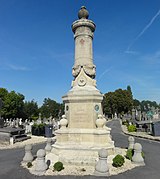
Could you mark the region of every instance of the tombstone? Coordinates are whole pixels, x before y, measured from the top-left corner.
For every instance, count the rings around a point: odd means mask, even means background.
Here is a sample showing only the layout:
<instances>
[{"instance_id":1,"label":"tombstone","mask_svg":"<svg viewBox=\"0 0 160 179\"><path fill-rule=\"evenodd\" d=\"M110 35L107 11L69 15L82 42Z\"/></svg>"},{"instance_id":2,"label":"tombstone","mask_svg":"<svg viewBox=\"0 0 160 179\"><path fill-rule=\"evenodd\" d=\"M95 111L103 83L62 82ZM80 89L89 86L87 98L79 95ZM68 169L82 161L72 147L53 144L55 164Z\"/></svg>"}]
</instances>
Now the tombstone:
<instances>
[{"instance_id":1,"label":"tombstone","mask_svg":"<svg viewBox=\"0 0 160 179\"><path fill-rule=\"evenodd\" d=\"M49 118L48 120L45 116L42 121L43 121L43 123L49 124Z\"/></svg>"},{"instance_id":2,"label":"tombstone","mask_svg":"<svg viewBox=\"0 0 160 179\"><path fill-rule=\"evenodd\" d=\"M3 128L4 126L4 120L1 116L0 118L0 128Z\"/></svg>"},{"instance_id":3,"label":"tombstone","mask_svg":"<svg viewBox=\"0 0 160 179\"><path fill-rule=\"evenodd\" d=\"M22 126L22 118L20 118L19 121L19 126Z\"/></svg>"},{"instance_id":4,"label":"tombstone","mask_svg":"<svg viewBox=\"0 0 160 179\"><path fill-rule=\"evenodd\" d=\"M28 122L28 119L25 119L25 124L29 123Z\"/></svg>"},{"instance_id":5,"label":"tombstone","mask_svg":"<svg viewBox=\"0 0 160 179\"><path fill-rule=\"evenodd\" d=\"M7 117L6 122L6 126L9 126L9 121Z\"/></svg>"},{"instance_id":6,"label":"tombstone","mask_svg":"<svg viewBox=\"0 0 160 179\"><path fill-rule=\"evenodd\" d=\"M11 128L12 121L10 117L9 122L8 126L9 125Z\"/></svg>"},{"instance_id":7,"label":"tombstone","mask_svg":"<svg viewBox=\"0 0 160 179\"><path fill-rule=\"evenodd\" d=\"M117 113L115 111L114 119L117 119Z\"/></svg>"},{"instance_id":8,"label":"tombstone","mask_svg":"<svg viewBox=\"0 0 160 179\"><path fill-rule=\"evenodd\" d=\"M25 146L25 154L23 160L23 162L32 162L33 160L33 156L31 152L32 150L32 146L33 145L29 144Z\"/></svg>"},{"instance_id":9,"label":"tombstone","mask_svg":"<svg viewBox=\"0 0 160 179\"><path fill-rule=\"evenodd\" d=\"M36 173L40 175L44 174L46 170L48 167L46 163L45 162L45 158L46 154L45 150L41 149L40 148L37 152L37 156L36 160L35 169Z\"/></svg>"},{"instance_id":10,"label":"tombstone","mask_svg":"<svg viewBox=\"0 0 160 179\"><path fill-rule=\"evenodd\" d=\"M41 114L40 112L39 114L39 118L37 120L37 124L41 124L42 123Z\"/></svg>"},{"instance_id":11,"label":"tombstone","mask_svg":"<svg viewBox=\"0 0 160 179\"><path fill-rule=\"evenodd\" d=\"M14 118L11 123L11 127L14 128L16 127L16 122Z\"/></svg>"},{"instance_id":12,"label":"tombstone","mask_svg":"<svg viewBox=\"0 0 160 179\"><path fill-rule=\"evenodd\" d=\"M155 136L160 136L160 121L152 123L152 135Z\"/></svg>"},{"instance_id":13,"label":"tombstone","mask_svg":"<svg viewBox=\"0 0 160 179\"><path fill-rule=\"evenodd\" d=\"M31 133L32 129L32 128L30 124L26 124L25 127L25 131L26 135L27 133Z\"/></svg>"},{"instance_id":14,"label":"tombstone","mask_svg":"<svg viewBox=\"0 0 160 179\"><path fill-rule=\"evenodd\" d=\"M134 147L134 154L132 158L133 163L135 163L143 166L144 164L145 166L144 160L142 156L142 147L140 143L135 143L133 149Z\"/></svg>"},{"instance_id":15,"label":"tombstone","mask_svg":"<svg viewBox=\"0 0 160 179\"><path fill-rule=\"evenodd\" d=\"M138 114L138 121L141 121L142 119L141 111L139 109Z\"/></svg>"},{"instance_id":16,"label":"tombstone","mask_svg":"<svg viewBox=\"0 0 160 179\"><path fill-rule=\"evenodd\" d=\"M107 162L108 153L106 149L101 149L100 151L99 149L98 156L99 154L99 159L97 163L96 163L94 175L97 176L109 176L109 170Z\"/></svg>"},{"instance_id":17,"label":"tombstone","mask_svg":"<svg viewBox=\"0 0 160 179\"><path fill-rule=\"evenodd\" d=\"M135 120L136 112L134 108L132 110L132 120Z\"/></svg>"},{"instance_id":18,"label":"tombstone","mask_svg":"<svg viewBox=\"0 0 160 179\"><path fill-rule=\"evenodd\" d=\"M134 137L130 136L129 136L128 139L128 149L133 149L134 145L134 140L135 142Z\"/></svg>"},{"instance_id":19,"label":"tombstone","mask_svg":"<svg viewBox=\"0 0 160 179\"><path fill-rule=\"evenodd\" d=\"M51 138L47 138L47 144L45 148L45 150L48 154L50 152L52 148L51 144L52 140Z\"/></svg>"}]
</instances>

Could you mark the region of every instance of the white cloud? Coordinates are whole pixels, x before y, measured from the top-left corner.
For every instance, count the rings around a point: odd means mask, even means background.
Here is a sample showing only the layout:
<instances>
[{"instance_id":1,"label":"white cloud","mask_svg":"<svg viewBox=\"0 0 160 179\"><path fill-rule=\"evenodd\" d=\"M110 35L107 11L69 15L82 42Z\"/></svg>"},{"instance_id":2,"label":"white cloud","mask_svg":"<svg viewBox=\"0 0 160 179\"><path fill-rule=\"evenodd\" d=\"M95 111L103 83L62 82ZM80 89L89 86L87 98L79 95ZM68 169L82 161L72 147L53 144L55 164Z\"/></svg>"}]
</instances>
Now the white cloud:
<instances>
[{"instance_id":1,"label":"white cloud","mask_svg":"<svg viewBox=\"0 0 160 179\"><path fill-rule=\"evenodd\" d=\"M21 66L10 64L5 65L9 68L7 69L18 71L28 71L29 69L29 68L22 66Z\"/></svg>"},{"instance_id":2,"label":"white cloud","mask_svg":"<svg viewBox=\"0 0 160 179\"><path fill-rule=\"evenodd\" d=\"M107 73L111 70L112 67L106 69L99 75L98 80L99 80Z\"/></svg>"},{"instance_id":3,"label":"white cloud","mask_svg":"<svg viewBox=\"0 0 160 179\"><path fill-rule=\"evenodd\" d=\"M142 30L136 37L128 47L126 51L130 51L131 48L135 43L145 32L146 30L147 32L147 30L153 23L160 14L160 8L157 13L153 16L149 22Z\"/></svg>"},{"instance_id":4,"label":"white cloud","mask_svg":"<svg viewBox=\"0 0 160 179\"><path fill-rule=\"evenodd\" d=\"M139 53L136 51L126 50L125 53L134 55L138 55Z\"/></svg>"}]
</instances>

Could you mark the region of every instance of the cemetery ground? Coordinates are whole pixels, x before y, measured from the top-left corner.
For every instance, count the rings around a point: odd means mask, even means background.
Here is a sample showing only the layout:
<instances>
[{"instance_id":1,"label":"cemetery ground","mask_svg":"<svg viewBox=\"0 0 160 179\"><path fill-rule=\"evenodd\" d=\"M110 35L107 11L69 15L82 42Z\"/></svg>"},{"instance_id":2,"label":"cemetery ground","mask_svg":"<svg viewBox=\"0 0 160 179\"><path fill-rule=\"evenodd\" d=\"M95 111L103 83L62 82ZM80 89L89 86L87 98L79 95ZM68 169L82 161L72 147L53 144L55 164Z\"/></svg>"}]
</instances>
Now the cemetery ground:
<instances>
[{"instance_id":1,"label":"cemetery ground","mask_svg":"<svg viewBox=\"0 0 160 179\"><path fill-rule=\"evenodd\" d=\"M3 179L25 179L38 178L43 179L60 178L64 179L71 178L69 179L79 178L92 179L96 179L97 177L95 176L37 176L30 174L28 170L25 169L20 166L20 162L22 161L24 154L24 146L22 147L15 148L9 149L1 149L0 152L0 178ZM142 178L142 177L146 179L158 179L160 178L160 174L159 170L160 166L160 143L155 141L151 140L136 138L135 137L135 141L141 143L145 156L145 166L135 168L126 172L122 173L121 174L108 177L111 179L131 179ZM118 120L114 120L109 122L108 122L107 126L112 128L111 133L112 137L115 142L115 146L117 147L121 147L126 148L128 145L128 136L126 135L122 132L120 124ZM44 148L46 144L42 141L41 142L43 143L33 145L33 154L35 155L38 149L43 148ZM107 177L99 177L100 178L107 178Z\"/></svg>"}]
</instances>

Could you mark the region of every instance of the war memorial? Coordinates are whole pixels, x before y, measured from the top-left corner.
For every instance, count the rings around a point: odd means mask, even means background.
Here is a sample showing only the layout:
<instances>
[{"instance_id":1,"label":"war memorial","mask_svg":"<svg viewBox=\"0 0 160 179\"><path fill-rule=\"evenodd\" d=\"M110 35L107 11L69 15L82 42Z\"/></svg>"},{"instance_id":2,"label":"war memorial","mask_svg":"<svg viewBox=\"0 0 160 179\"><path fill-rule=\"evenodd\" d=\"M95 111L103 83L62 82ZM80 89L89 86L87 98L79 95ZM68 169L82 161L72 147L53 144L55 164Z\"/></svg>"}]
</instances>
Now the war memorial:
<instances>
[{"instance_id":1,"label":"war memorial","mask_svg":"<svg viewBox=\"0 0 160 179\"><path fill-rule=\"evenodd\" d=\"M142 170L143 171L145 164L144 152L142 146L137 139L132 136L138 136L136 132L131 135L122 124L122 122L126 122L128 118L124 119L124 121L119 119L116 114L112 121L114 131L117 135L119 129L115 127L121 122L122 132L130 136L125 137L126 142L118 140L117 144L125 142L125 147L116 146L116 142L112 139L111 132L111 128L106 125L107 121L103 113L102 106L103 95L97 87L95 78L96 76L96 65L94 64L93 49L93 40L96 27L95 23L89 19L89 13L84 5L82 6L78 13L78 19L72 23L72 28L75 43L74 62L72 70L73 80L71 83L71 89L62 98L65 105L64 112L59 122L60 126L54 131L54 135L46 136L46 145L44 149L40 148L37 151L35 156L31 153L34 145L30 144L25 145L24 150L24 155L20 164L21 169L29 170L31 174L38 175L46 175L42 177L52 177L52 175L61 175L61 171L56 173L53 169L54 165L59 162L66 166L62 169L68 168L72 171L62 173L62 175L73 175L85 175L85 172L92 177L102 176L106 178L109 176L116 175L139 167L138 171ZM25 134L28 130L15 129L15 126L5 128L0 115L0 137L5 140L10 142L11 138L15 138L17 142L22 140ZM122 168L116 169L112 162L113 158L118 155L119 156L123 156L124 164ZM128 159L126 156L127 149L132 151L133 153L132 159ZM139 131L143 123L151 124L151 121L143 121L139 120ZM134 110L132 114L132 119L137 118L142 115L137 115ZM42 124L44 120L42 119L40 113L37 123ZM26 129L29 125L29 132L31 132L31 125L27 122ZM2 102L0 99L0 109L2 106ZM89 172L87 167L92 168ZM52 124L52 120L50 117L50 124ZM71 170L76 170L80 170L76 172ZM122 174L119 178L123 178ZM121 136L121 131L118 137Z\"/></svg>"},{"instance_id":2,"label":"war memorial","mask_svg":"<svg viewBox=\"0 0 160 179\"><path fill-rule=\"evenodd\" d=\"M53 160L57 159L66 163L81 164L81 163L88 164L95 164L96 159L98 156L98 151L102 148L107 149L109 154L114 154L114 143L111 139L110 134L110 129L105 126L106 120L103 116L102 107L103 94L97 89L95 77L96 73L96 67L93 62L93 51L92 44L94 33L96 26L93 21L88 19L89 13L83 5L80 10L78 14L79 19L72 23L72 30L74 34L75 46L75 56L74 65L72 69L72 74L74 78L72 82L71 90L64 96L62 98L65 105L65 114L64 119L61 120L60 123L62 127L56 131L56 142L53 146L52 152L53 156Z\"/></svg>"},{"instance_id":3,"label":"war memorial","mask_svg":"<svg viewBox=\"0 0 160 179\"><path fill-rule=\"evenodd\" d=\"M62 170L64 169L63 165L71 171L64 173L69 174L79 172L76 175L83 171L89 170L87 174L89 175L102 176L108 176L114 172L111 172L113 158L117 156L124 164L124 157L118 154L125 154L126 150L121 148L116 148L111 136L111 128L106 126L106 119L103 114L102 107L103 94L97 89L95 77L96 75L96 67L93 62L93 50L92 46L94 33L96 26L93 21L88 19L89 13L83 5L77 14L79 19L72 23L72 30L74 34L75 46L75 55L74 64L72 70L73 79L71 88L67 94L62 97L65 107L64 115L60 121L60 128L55 131L55 137L47 139L47 144L45 149L40 149L37 151L36 160L33 161L32 146L27 144L25 147L25 154L23 158L22 165L24 167L32 162L34 166L30 170L31 173L37 175L43 175L47 172L52 175L49 171L52 171L53 166L59 170L56 166L57 164ZM145 166L144 160L141 154L142 152L142 145L134 142L134 137L128 139L128 149L134 150L133 163L128 160L123 170L131 169L137 166Z\"/></svg>"}]
</instances>

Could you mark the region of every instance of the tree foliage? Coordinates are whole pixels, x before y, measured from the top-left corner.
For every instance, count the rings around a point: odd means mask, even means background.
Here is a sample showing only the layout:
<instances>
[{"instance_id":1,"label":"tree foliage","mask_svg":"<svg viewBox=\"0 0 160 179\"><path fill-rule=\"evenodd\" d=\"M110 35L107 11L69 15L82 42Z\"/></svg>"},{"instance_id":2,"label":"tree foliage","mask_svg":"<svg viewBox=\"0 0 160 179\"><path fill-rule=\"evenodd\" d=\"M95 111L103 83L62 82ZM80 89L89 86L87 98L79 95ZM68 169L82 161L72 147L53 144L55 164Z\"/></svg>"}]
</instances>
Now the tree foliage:
<instances>
[{"instance_id":1,"label":"tree foliage","mask_svg":"<svg viewBox=\"0 0 160 179\"><path fill-rule=\"evenodd\" d=\"M33 100L29 101L25 101L24 104L23 113L24 111L24 117L30 119L35 118L33 117L38 117L39 111L38 105L37 102L36 102Z\"/></svg>"},{"instance_id":2,"label":"tree foliage","mask_svg":"<svg viewBox=\"0 0 160 179\"><path fill-rule=\"evenodd\" d=\"M39 111L40 112L42 113L42 117L46 117L47 118L51 116L54 117L58 118L59 117L63 114L64 109L64 105L57 102L49 98L45 98L42 106L40 107L38 107L38 103L33 100L29 101L24 101L25 97L25 96L19 93L17 93L14 91L9 92L4 88L0 88L0 98L2 99L3 105L1 112L2 117L7 118L20 118L27 119L25 118L32 119L38 118Z\"/></svg>"},{"instance_id":3,"label":"tree foliage","mask_svg":"<svg viewBox=\"0 0 160 179\"><path fill-rule=\"evenodd\" d=\"M12 118L21 117L23 112L23 108L24 102L23 104L24 97L25 96L19 93L17 93L14 91L8 92L8 91L2 88L0 90L0 95L2 99L3 103L3 106L1 112L2 116L6 118Z\"/></svg>"},{"instance_id":4,"label":"tree foliage","mask_svg":"<svg viewBox=\"0 0 160 179\"><path fill-rule=\"evenodd\" d=\"M45 98L43 104L40 109L40 111L42 115L43 116L49 118L50 116L58 118L58 116L59 118L61 114L63 109L63 105L58 103L55 101L49 98Z\"/></svg>"},{"instance_id":5,"label":"tree foliage","mask_svg":"<svg viewBox=\"0 0 160 179\"><path fill-rule=\"evenodd\" d=\"M42 115L42 116L47 118L51 116L55 118L60 118L62 115L64 111L64 104L57 103L56 101L49 98L45 98L43 102L42 106L38 107L38 103L33 100L29 101L24 101L26 97L22 94L18 93L14 91L9 92L8 90L4 88L0 88L0 97L2 100L3 104L2 108L0 112L1 112L2 117L7 118L14 118L33 119L38 118L38 115L40 111ZM103 105L103 109L105 114L110 115L114 114L115 112L118 114L127 113L131 111L133 107L137 109L141 108L142 111L146 111L150 109L149 108L153 107L158 108L156 107L160 107L155 101L143 100L141 103L138 99L133 99L132 91L130 85L129 87L128 85L126 90L118 89L113 92L109 92L104 95Z\"/></svg>"},{"instance_id":6,"label":"tree foliage","mask_svg":"<svg viewBox=\"0 0 160 179\"><path fill-rule=\"evenodd\" d=\"M104 113L107 114L114 114L115 112L119 114L122 113L126 113L132 110L133 103L132 92L129 90L125 90L119 89L114 92L109 92L105 94L103 104Z\"/></svg>"}]
</instances>

